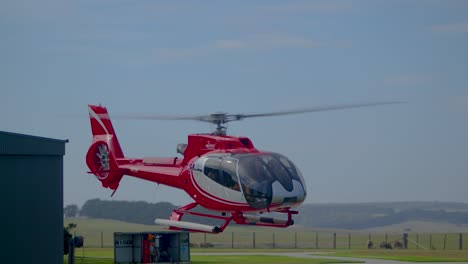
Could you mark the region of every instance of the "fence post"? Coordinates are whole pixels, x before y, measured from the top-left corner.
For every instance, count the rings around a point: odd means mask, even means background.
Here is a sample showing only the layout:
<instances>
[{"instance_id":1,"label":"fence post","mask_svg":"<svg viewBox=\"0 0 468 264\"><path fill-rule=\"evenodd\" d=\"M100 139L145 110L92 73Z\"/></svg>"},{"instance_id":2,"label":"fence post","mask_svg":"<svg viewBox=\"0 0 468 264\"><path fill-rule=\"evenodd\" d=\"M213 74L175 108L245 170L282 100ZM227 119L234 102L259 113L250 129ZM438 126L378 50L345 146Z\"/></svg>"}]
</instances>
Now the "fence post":
<instances>
[{"instance_id":1,"label":"fence post","mask_svg":"<svg viewBox=\"0 0 468 264\"><path fill-rule=\"evenodd\" d=\"M232 232L231 237L231 248L234 248L234 232Z\"/></svg>"},{"instance_id":2,"label":"fence post","mask_svg":"<svg viewBox=\"0 0 468 264\"><path fill-rule=\"evenodd\" d=\"M336 249L336 233L334 233L333 236L333 249Z\"/></svg>"},{"instance_id":3,"label":"fence post","mask_svg":"<svg viewBox=\"0 0 468 264\"><path fill-rule=\"evenodd\" d=\"M69 238L67 242L68 242L68 246L67 244L69 250L68 255L68 260L69 264L75 264L75 245L72 238Z\"/></svg>"},{"instance_id":4,"label":"fence post","mask_svg":"<svg viewBox=\"0 0 468 264\"><path fill-rule=\"evenodd\" d=\"M101 230L101 248L103 248L103 233Z\"/></svg>"},{"instance_id":5,"label":"fence post","mask_svg":"<svg viewBox=\"0 0 468 264\"><path fill-rule=\"evenodd\" d=\"M432 250L433 249L432 244L432 234L430 234L429 237L429 248Z\"/></svg>"},{"instance_id":6,"label":"fence post","mask_svg":"<svg viewBox=\"0 0 468 264\"><path fill-rule=\"evenodd\" d=\"M316 249L318 249L318 232L316 232Z\"/></svg>"},{"instance_id":7,"label":"fence post","mask_svg":"<svg viewBox=\"0 0 468 264\"><path fill-rule=\"evenodd\" d=\"M349 232L348 237L348 249L351 249L351 235Z\"/></svg>"},{"instance_id":8,"label":"fence post","mask_svg":"<svg viewBox=\"0 0 468 264\"><path fill-rule=\"evenodd\" d=\"M462 233L459 233L459 244L458 242L459 246L459 250L462 250L463 248L463 240Z\"/></svg>"},{"instance_id":9,"label":"fence post","mask_svg":"<svg viewBox=\"0 0 468 264\"><path fill-rule=\"evenodd\" d=\"M447 234L444 235L443 249L444 251L446 248L446 244Z\"/></svg>"},{"instance_id":10,"label":"fence post","mask_svg":"<svg viewBox=\"0 0 468 264\"><path fill-rule=\"evenodd\" d=\"M254 231L253 234L253 248L256 248L256 235Z\"/></svg>"},{"instance_id":11,"label":"fence post","mask_svg":"<svg viewBox=\"0 0 468 264\"><path fill-rule=\"evenodd\" d=\"M404 233L403 236L403 248L406 249L408 248L408 233Z\"/></svg>"},{"instance_id":12,"label":"fence post","mask_svg":"<svg viewBox=\"0 0 468 264\"><path fill-rule=\"evenodd\" d=\"M419 248L419 235L417 232L416 237L416 246L418 250Z\"/></svg>"},{"instance_id":13,"label":"fence post","mask_svg":"<svg viewBox=\"0 0 468 264\"><path fill-rule=\"evenodd\" d=\"M207 242L206 233L204 233L204 246L206 247L207 246Z\"/></svg>"},{"instance_id":14,"label":"fence post","mask_svg":"<svg viewBox=\"0 0 468 264\"><path fill-rule=\"evenodd\" d=\"M295 232L295 245L294 243L296 249L297 247L297 232Z\"/></svg>"},{"instance_id":15,"label":"fence post","mask_svg":"<svg viewBox=\"0 0 468 264\"><path fill-rule=\"evenodd\" d=\"M273 237L273 250L275 247L275 235L274 231L272 235Z\"/></svg>"}]
</instances>

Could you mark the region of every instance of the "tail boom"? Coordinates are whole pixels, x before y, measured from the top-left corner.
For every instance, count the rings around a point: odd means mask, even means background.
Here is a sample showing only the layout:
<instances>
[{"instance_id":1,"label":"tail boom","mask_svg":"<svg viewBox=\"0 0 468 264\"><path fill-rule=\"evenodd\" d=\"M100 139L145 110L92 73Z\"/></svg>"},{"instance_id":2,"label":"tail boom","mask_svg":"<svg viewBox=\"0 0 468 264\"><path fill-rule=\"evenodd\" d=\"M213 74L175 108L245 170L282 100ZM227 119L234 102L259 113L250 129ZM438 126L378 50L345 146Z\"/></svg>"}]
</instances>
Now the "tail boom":
<instances>
[{"instance_id":1,"label":"tail boom","mask_svg":"<svg viewBox=\"0 0 468 264\"><path fill-rule=\"evenodd\" d=\"M118 188L120 181L124 175L127 175L177 188L183 188L182 178L178 176L182 173L182 168L179 166L180 162L177 158L155 158L133 159L125 158L110 119L106 108L101 106L89 105L89 113L93 138L92 143L86 155L86 163L90 170L89 172L95 175L97 179L101 181L103 187L115 190Z\"/></svg>"}]
</instances>

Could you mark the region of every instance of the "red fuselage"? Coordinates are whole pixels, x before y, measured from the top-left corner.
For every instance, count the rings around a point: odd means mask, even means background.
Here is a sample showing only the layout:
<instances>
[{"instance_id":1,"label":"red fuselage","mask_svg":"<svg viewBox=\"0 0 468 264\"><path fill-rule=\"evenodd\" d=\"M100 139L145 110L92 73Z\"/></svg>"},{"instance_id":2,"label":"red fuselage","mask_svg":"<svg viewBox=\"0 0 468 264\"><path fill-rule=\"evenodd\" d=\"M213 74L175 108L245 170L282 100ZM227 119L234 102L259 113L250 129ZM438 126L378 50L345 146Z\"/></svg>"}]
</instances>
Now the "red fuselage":
<instances>
[{"instance_id":1,"label":"red fuselage","mask_svg":"<svg viewBox=\"0 0 468 264\"><path fill-rule=\"evenodd\" d=\"M247 211L275 211L279 209L295 207L303 202L305 195L305 187L299 171L287 158L279 154L258 151L253 145L250 139L244 137L222 136L207 134L194 134L188 136L188 142L183 153L183 158L174 157L170 158L144 158L140 159L116 158L118 169L127 175L185 190L196 202L205 208L224 212ZM239 174L239 165L249 165L256 161L260 163L259 168L242 167L243 171ZM217 178L209 177L208 171L216 170ZM257 195L248 193L254 187ZM253 184L262 184L263 189L253 186ZM256 197L258 201L263 197L265 201L255 202ZM223 164L230 164L229 168L224 168ZM272 165L268 167L269 162L279 166ZM284 178L274 177L278 174ZM282 185L288 185L285 189ZM224 179L220 178L224 175Z\"/></svg>"}]
</instances>

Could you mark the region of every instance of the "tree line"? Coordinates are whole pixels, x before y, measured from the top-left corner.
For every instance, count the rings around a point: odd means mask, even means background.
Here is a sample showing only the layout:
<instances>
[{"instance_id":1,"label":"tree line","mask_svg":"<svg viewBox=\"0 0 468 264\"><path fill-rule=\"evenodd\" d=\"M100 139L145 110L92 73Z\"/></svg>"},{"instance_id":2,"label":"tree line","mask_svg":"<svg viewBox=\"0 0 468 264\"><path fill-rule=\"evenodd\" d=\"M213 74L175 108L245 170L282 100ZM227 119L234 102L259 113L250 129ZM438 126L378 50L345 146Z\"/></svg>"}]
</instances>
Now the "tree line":
<instances>
[{"instance_id":1,"label":"tree line","mask_svg":"<svg viewBox=\"0 0 468 264\"><path fill-rule=\"evenodd\" d=\"M306 205L302 206L300 213L296 218L297 222L305 226L328 228L357 229L361 229L370 228L402 223L409 221L423 221L455 224L459 225L468 224L468 210L462 209L455 211L451 209L442 209L438 207L432 208L426 205L423 210L415 204L413 207L409 206L412 202L408 202L407 208L401 209L389 206L392 203L370 204L350 204Z\"/></svg>"},{"instance_id":2,"label":"tree line","mask_svg":"<svg viewBox=\"0 0 468 264\"><path fill-rule=\"evenodd\" d=\"M297 209L301 212L294 218L296 223L308 227L351 229L362 229L402 223L408 221L422 221L441 222L457 224L468 224L468 204L459 203L417 202L400 202L392 203L329 204L306 204ZM142 201L112 201L96 199L90 199L80 208L76 205L69 205L64 208L64 217L82 217L110 219L142 224L154 224L154 218L160 218L167 219L176 206L168 202L150 203ZM195 217L188 215L183 220L194 221L209 224L217 224L216 220ZM215 213L202 208L198 208L198 212Z\"/></svg>"}]
</instances>

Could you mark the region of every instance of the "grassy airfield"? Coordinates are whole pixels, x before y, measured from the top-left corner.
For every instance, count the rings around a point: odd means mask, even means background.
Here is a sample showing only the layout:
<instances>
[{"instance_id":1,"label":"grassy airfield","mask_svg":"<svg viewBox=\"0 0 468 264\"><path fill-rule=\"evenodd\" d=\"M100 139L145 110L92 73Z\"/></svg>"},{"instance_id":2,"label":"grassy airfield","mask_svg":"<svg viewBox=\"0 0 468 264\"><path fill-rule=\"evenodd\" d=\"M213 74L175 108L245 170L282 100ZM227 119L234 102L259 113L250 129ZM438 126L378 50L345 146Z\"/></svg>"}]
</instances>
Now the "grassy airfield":
<instances>
[{"instance_id":1,"label":"grassy airfield","mask_svg":"<svg viewBox=\"0 0 468 264\"><path fill-rule=\"evenodd\" d=\"M323 230L302 228L298 227L285 229L278 229L236 226L230 226L224 233L216 235L191 234L191 243L200 244L206 241L215 244L214 248L191 248L191 253L229 253L236 252L253 254L255 255L217 256L203 256L195 254L191 256L192 263L198 264L207 263L221 263L225 264L240 263L343 263L343 260L320 259L308 259L295 257L273 256L266 256L261 253L284 252L310 252L310 254L323 254L328 257L350 257L349 263L353 263L352 258L367 258L384 259L417 262L468 262L468 251L465 245L464 250L442 250L440 241L444 238L442 234L432 234L433 249L416 249L416 245L409 244L409 250L390 250L366 249L365 246L368 239L368 233L343 230ZM85 248L76 249L76 257L77 263L93 263L102 264L113 263L113 232L164 231L164 227L133 224L111 220L73 218L75 219L65 219L65 225L72 222L77 224L77 228L71 232L85 237ZM345 234L337 238L337 250L331 249L331 236L334 232ZM456 236L446 238L446 249L455 248ZM385 235L377 233L372 233L372 240L377 242L385 240ZM399 234L389 234L387 238L390 242L399 236ZM252 248L252 234L255 230L256 248ZM421 233L418 239L423 242L429 238ZM348 234L352 236L351 250L349 250ZM315 247L316 238L320 246L317 250ZM294 246L294 236L296 236L298 243ZM275 240L274 249L272 242L274 232ZM317 232L324 235L316 237ZM231 249L232 241L236 247ZM65 257L65 263L69 263Z\"/></svg>"},{"instance_id":2,"label":"grassy airfield","mask_svg":"<svg viewBox=\"0 0 468 264\"><path fill-rule=\"evenodd\" d=\"M364 250L320 251L297 249L271 249L267 250L257 249L191 249L191 253L230 253L234 252L254 254L255 255L243 255L203 256L195 254L191 256L192 263L197 264L219 263L228 264L263 263L272 263L276 264L289 263L359 263L353 260L353 258L361 258L382 259L415 262L468 262L468 251L464 250L449 250L445 251L427 250ZM84 248L77 249L75 254L77 263L84 263L109 264L113 263L113 257L114 253L112 248ZM272 256L262 255L275 252L308 252L315 255L319 254L330 257L350 257L349 261L326 259L312 259L295 257L277 256ZM64 263L69 263L65 256Z\"/></svg>"},{"instance_id":3,"label":"grassy airfield","mask_svg":"<svg viewBox=\"0 0 468 264\"><path fill-rule=\"evenodd\" d=\"M291 264L308 263L316 264L323 263L361 263L353 260L348 261L328 259L315 259L280 256L274 256L262 255L260 251L257 255L243 255L211 256L198 256L200 255L191 256L191 263L196 264L209 264L213 263L234 264L259 263L270 264L268 263L277 264L286 264L293 263ZM96 253L88 250L89 251L84 257L77 252L75 260L75 263L90 264L114 264L113 253L109 254L106 252L100 252ZM68 259L64 257L64 263L68 264Z\"/></svg>"},{"instance_id":4,"label":"grassy airfield","mask_svg":"<svg viewBox=\"0 0 468 264\"><path fill-rule=\"evenodd\" d=\"M448 250L444 251L430 250L354 250L350 251L344 250L337 252L331 252L326 254L327 256L348 257L362 258L381 259L402 261L413 262L464 262L464 263L468 262L468 250Z\"/></svg>"},{"instance_id":5,"label":"grassy airfield","mask_svg":"<svg viewBox=\"0 0 468 264\"><path fill-rule=\"evenodd\" d=\"M191 255L191 262L194 264L206 264L213 263L234 264L257 263L271 263L276 264L299 263L356 263L360 262L350 260L350 261L327 259L312 259L281 256L270 256L262 254L261 250L248 250L248 253L256 252L254 255L241 255L211 256ZM89 263L106 264L114 263L113 261L114 253L112 248L85 248L83 249L77 249L75 253L75 262L85 264ZM196 250L191 249L191 253L207 253L207 250ZM284 252L284 250L269 250L268 252L264 251L265 253L278 252ZM212 248L211 253L221 253L227 251L213 250ZM64 257L64 263L68 263L68 259ZM228 253L231 253L235 251L229 250ZM240 250L236 252L244 252Z\"/></svg>"}]
</instances>

